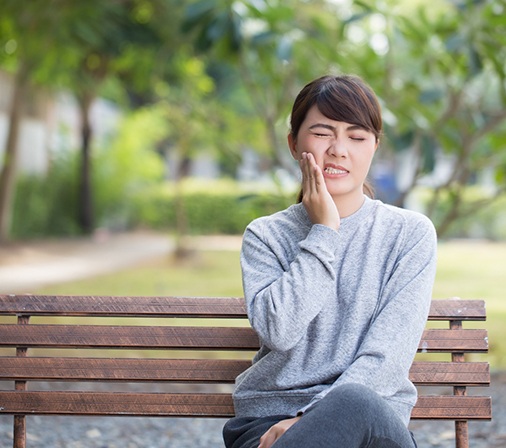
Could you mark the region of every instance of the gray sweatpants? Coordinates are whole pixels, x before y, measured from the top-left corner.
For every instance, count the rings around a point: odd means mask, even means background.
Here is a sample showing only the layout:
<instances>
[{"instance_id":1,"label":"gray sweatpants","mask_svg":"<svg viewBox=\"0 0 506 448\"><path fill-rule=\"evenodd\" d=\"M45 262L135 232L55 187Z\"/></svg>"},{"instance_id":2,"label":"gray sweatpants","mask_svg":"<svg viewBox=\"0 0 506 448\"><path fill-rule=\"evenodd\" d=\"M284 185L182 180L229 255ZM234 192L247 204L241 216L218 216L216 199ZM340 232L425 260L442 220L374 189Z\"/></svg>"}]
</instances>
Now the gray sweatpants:
<instances>
[{"instance_id":1,"label":"gray sweatpants","mask_svg":"<svg viewBox=\"0 0 506 448\"><path fill-rule=\"evenodd\" d=\"M383 398L367 387L356 384L348 384L337 387L311 408L274 444L272 448L310 448L314 447L323 448L417 448L416 443L411 433ZM223 430L224 441L227 448L258 448L260 438L268 429L279 421L293 417L293 415L278 415L260 418L237 417L228 421Z\"/></svg>"}]
</instances>

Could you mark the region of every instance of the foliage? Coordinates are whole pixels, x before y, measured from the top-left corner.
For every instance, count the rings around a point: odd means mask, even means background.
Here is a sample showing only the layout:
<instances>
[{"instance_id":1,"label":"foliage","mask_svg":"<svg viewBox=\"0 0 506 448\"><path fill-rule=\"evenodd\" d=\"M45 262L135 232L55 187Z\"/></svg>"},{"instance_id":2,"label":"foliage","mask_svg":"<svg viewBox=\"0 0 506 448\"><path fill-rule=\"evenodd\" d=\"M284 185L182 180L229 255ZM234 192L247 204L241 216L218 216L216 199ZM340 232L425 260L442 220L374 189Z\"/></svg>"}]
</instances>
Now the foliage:
<instances>
[{"instance_id":1,"label":"foliage","mask_svg":"<svg viewBox=\"0 0 506 448\"><path fill-rule=\"evenodd\" d=\"M167 27L168 21L177 20L178 2L167 0L124 0L105 2L98 0L89 0L85 2L68 2L64 0L53 0L50 5L40 0L22 4L14 0L6 0L2 10L3 14L0 20L0 44L5 43L6 53L0 53L0 62L5 67L16 71L16 84L26 90L25 83L20 83L18 79L55 87L68 87L76 96L80 114L81 149L82 155L78 187L79 222L83 232L92 232L94 223L92 172L92 146L93 128L89 115L93 100L98 96L103 85L116 86L115 92L121 91L113 80L131 83L133 93L151 89L150 80L160 73L165 73L167 55L175 27ZM4 218L9 215L11 190L15 177L13 156L4 162L7 174L1 176L0 189L0 234L4 235ZM18 127L12 126L18 122L10 116L12 138L7 152L15 154Z\"/></svg>"},{"instance_id":2,"label":"foliage","mask_svg":"<svg viewBox=\"0 0 506 448\"><path fill-rule=\"evenodd\" d=\"M160 107L149 108L145 107L137 110L126 116L122 121L115 137L106 145L98 149L94 158L95 169L93 177L98 225L110 228L123 228L128 226L131 219L132 208L131 199L136 193L158 182L163 178L164 170L163 161L161 157L156 151L158 143L166 137L167 133L164 117L164 110Z\"/></svg>"},{"instance_id":3,"label":"foliage","mask_svg":"<svg viewBox=\"0 0 506 448\"><path fill-rule=\"evenodd\" d=\"M182 184L183 203L188 222L188 226L190 234L242 234L246 226L251 220L263 215L270 214L285 208L294 201L294 194L272 193L242 186L231 180L213 181L197 181L189 179ZM175 231L177 227L176 206L175 208L176 192L174 183L167 183L142 192L135 200L135 225L161 230L168 230Z\"/></svg>"},{"instance_id":4,"label":"foliage","mask_svg":"<svg viewBox=\"0 0 506 448\"><path fill-rule=\"evenodd\" d=\"M444 239L453 238L485 239L493 241L506 241L506 196L503 196L485 207L476 207L475 204L483 202L488 203L490 194L487 190L478 186L468 186L462 194L462 213L459 219L452 222L444 235L439 236ZM442 193L436 208L433 210L433 220L439 223L452 207L453 197L450 192ZM427 204L432 198L433 192L426 188L419 188L412 194L416 201L426 205L423 207L427 209Z\"/></svg>"},{"instance_id":5,"label":"foliage","mask_svg":"<svg viewBox=\"0 0 506 448\"><path fill-rule=\"evenodd\" d=\"M394 164L394 171L400 171L398 154L412 154L411 178L403 185L402 200L422 184L432 186L426 212L432 216L441 234L454 232L450 226L471 208L477 210L503 194L506 174L506 153L502 147L506 134L506 53L506 6L503 0L450 0L428 3L423 1L367 0L356 1L304 0L273 1L229 0L133 0L72 2L52 0L50 9L44 1L21 2L5 0L0 18L0 66L15 73L23 67L32 82L52 87L68 86L80 100L84 116L93 97L102 93L113 99L125 110L141 108L157 130L129 134L115 146L100 149L89 157L95 164L85 177L93 178L99 225L128 221L128 199L133 190L137 196L149 177L161 181L156 163L136 164L144 145L143 160L156 160L147 152L176 153L183 166L169 166L179 178L187 161L206 151L218 158L227 175L234 176L245 148L256 150L271 173L280 167L295 174L297 167L286 148L287 118L293 97L305 82L324 73L355 73L366 79L379 95L384 110L385 134L379 156ZM498 187L486 197L470 203L466 191L481 172L491 171ZM439 176L441 154L451 160L448 176ZM91 135L91 127L83 126L83 148ZM137 168L151 172L134 173Z\"/></svg>"},{"instance_id":6,"label":"foliage","mask_svg":"<svg viewBox=\"0 0 506 448\"><path fill-rule=\"evenodd\" d=\"M188 4L184 15L183 30L193 37L197 54L205 54L205 60L214 66L217 60L233 69L242 85L237 86L248 99L251 115L262 119L265 146L257 149L269 155L271 167L281 166L289 172L296 170L286 150L286 120L290 105L301 83L317 73L328 69L329 63L319 56L318 49L322 44L323 30L335 29L335 21L328 20L328 12L325 1L313 1L291 0L283 2L268 2L202 0Z\"/></svg>"},{"instance_id":7,"label":"foliage","mask_svg":"<svg viewBox=\"0 0 506 448\"><path fill-rule=\"evenodd\" d=\"M363 74L371 83L382 99L386 124L383 148L394 152L409 152L411 156L411 177L403 186L402 200L429 175L434 188L426 212L435 222L440 233L445 234L453 222L465 214L464 197L467 185L473 182L477 174L487 170L493 171L498 188L489 195L489 201L474 201L474 209L487 205L505 192L506 156L503 143L506 136L506 68L504 61L506 54L506 34L505 5L503 0L479 0L475 1L440 2L436 9L426 3L412 8L409 14L394 2L362 2L363 17L356 23L349 22L344 29L350 38L346 40L344 53L351 68ZM449 172L445 175L441 174L437 162L442 156L447 157ZM362 42L370 44L357 47L356 33L362 33ZM449 195L452 203L440 207Z\"/></svg>"},{"instance_id":8,"label":"foliage","mask_svg":"<svg viewBox=\"0 0 506 448\"><path fill-rule=\"evenodd\" d=\"M281 134L286 132L287 109L301 83L326 71L355 73L366 79L378 94L384 107L385 135L382 144L384 157L396 163L396 153L410 151L411 157L410 177L402 187L399 206L426 175L431 174L435 188L426 212L433 217L444 192L450 192L454 199L444 215L438 214L436 223L442 235L464 212L462 199L466 185L472 182L476 172L493 168L499 187L489 198L491 202L505 192L506 157L502 147L506 130L505 43L506 29L504 0L450 1L433 3L365 0L360 2L297 1L268 2L201 0L186 7L185 29L193 32L196 49L227 61L239 72L257 112L265 119L265 128L275 164L290 168ZM451 157L451 171L447 177L440 176L438 163L441 153ZM485 202L479 201L474 206L484 206Z\"/></svg>"},{"instance_id":9,"label":"foliage","mask_svg":"<svg viewBox=\"0 0 506 448\"><path fill-rule=\"evenodd\" d=\"M0 18L0 43L6 51L0 53L0 63L13 72L13 88L9 99L7 135L0 170L0 241L5 241L9 239L12 222L13 208L13 200L15 192L19 133L22 117L22 107L27 98L30 80L35 78L46 66L45 51L57 45L61 32L60 28L53 31L54 26L62 15L60 11L53 15L44 6L42 2L33 2L30 8L26 8L18 2L7 0L2 5L2 14Z\"/></svg>"},{"instance_id":10,"label":"foliage","mask_svg":"<svg viewBox=\"0 0 506 448\"><path fill-rule=\"evenodd\" d=\"M253 219L284 209L295 202L295 192L281 192L273 186L268 190L265 186L261 189L253 185L239 184L231 180L211 181L198 181L194 179L187 179L183 185L182 191L190 234L242 234L246 225ZM477 210L473 208L476 202L487 198L486 190L476 187L468 187L463 198L463 209L469 213L452 225L446 235L439 235L445 239L454 238L483 238L491 240L505 241L506 206L504 197L489 207ZM176 224L174 200L175 190L173 183L166 183L139 192L134 198L135 220L131 225L155 229L174 231ZM432 195L430 189L420 188L415 191L412 198L415 208L423 208ZM451 204L451 198L447 196L447 200L440 203L436 212L435 219L446 213Z\"/></svg>"},{"instance_id":11,"label":"foliage","mask_svg":"<svg viewBox=\"0 0 506 448\"><path fill-rule=\"evenodd\" d=\"M77 222L77 210L75 204L75 197L77 189L77 161L76 154L72 152L61 156L54 161L47 176L29 176L25 175L18 178L13 213L12 238L16 239L37 238L55 236L75 235L79 233Z\"/></svg>"},{"instance_id":12,"label":"foliage","mask_svg":"<svg viewBox=\"0 0 506 448\"><path fill-rule=\"evenodd\" d=\"M160 163L149 149L132 146L130 150L137 155L129 157L128 151L101 151L97 154L96 189L98 218L99 225L112 230L139 228L168 231L173 233L177 231L176 188L173 182L159 183ZM240 184L232 180L199 180L188 178L182 184L180 192L188 225L187 233L194 235L204 234L242 234L246 226L251 220L283 209L295 202L295 192L282 192L274 186L260 188L256 185ZM27 238L77 234L75 196L74 198L76 162L69 159L56 163L51 172L51 181L37 177L22 177L19 182L14 219L14 238ZM474 210L474 203L487 197L487 192L477 187L466 188L462 206L469 214L454 222L442 239L457 238L485 239L506 242L506 205L503 198L485 209ZM418 205L430 201L431 193L430 189L417 189L413 197ZM436 209L435 220L451 206L451 199L448 195ZM143 177L137 174L135 168L141 159L146 164ZM141 128L145 117L133 117Z\"/></svg>"},{"instance_id":13,"label":"foliage","mask_svg":"<svg viewBox=\"0 0 506 448\"><path fill-rule=\"evenodd\" d=\"M131 225L133 218L132 197L160 180L163 176L163 162L154 149L159 140L166 133L165 122L159 109L140 109L123 120L116 137L94 155L95 168L93 177L97 211L97 221L99 225L113 230L124 229ZM76 235L80 233L78 222L77 188L78 154L75 150L56 155L47 176L21 176L18 181L14 210L13 238L31 238L53 236Z\"/></svg>"}]
</instances>

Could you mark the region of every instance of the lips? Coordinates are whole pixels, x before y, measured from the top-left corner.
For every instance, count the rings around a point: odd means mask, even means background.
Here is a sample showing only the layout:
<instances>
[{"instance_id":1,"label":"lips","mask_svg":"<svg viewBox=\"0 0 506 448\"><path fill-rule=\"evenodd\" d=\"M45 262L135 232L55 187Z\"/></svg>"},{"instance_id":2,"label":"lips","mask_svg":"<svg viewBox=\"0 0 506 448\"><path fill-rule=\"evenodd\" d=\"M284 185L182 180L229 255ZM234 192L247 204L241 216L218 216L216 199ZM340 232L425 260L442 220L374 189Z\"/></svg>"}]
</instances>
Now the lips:
<instances>
[{"instance_id":1,"label":"lips","mask_svg":"<svg viewBox=\"0 0 506 448\"><path fill-rule=\"evenodd\" d=\"M330 164L326 164L324 168L324 172L331 175L336 175L347 174L350 172L341 166L337 166Z\"/></svg>"}]
</instances>

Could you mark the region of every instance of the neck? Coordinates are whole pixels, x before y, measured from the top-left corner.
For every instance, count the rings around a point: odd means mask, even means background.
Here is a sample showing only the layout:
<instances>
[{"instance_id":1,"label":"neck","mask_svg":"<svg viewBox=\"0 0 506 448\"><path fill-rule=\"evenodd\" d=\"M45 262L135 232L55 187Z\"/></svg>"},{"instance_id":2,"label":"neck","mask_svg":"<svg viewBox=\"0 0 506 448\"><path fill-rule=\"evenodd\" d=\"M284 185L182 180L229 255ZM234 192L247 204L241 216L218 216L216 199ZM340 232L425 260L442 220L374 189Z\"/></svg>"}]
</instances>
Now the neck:
<instances>
[{"instance_id":1,"label":"neck","mask_svg":"<svg viewBox=\"0 0 506 448\"><path fill-rule=\"evenodd\" d=\"M333 197L334 202L339 212L340 217L343 218L347 217L353 214L361 208L365 200L365 196L362 191L358 191L352 195L341 196L337 196Z\"/></svg>"}]
</instances>

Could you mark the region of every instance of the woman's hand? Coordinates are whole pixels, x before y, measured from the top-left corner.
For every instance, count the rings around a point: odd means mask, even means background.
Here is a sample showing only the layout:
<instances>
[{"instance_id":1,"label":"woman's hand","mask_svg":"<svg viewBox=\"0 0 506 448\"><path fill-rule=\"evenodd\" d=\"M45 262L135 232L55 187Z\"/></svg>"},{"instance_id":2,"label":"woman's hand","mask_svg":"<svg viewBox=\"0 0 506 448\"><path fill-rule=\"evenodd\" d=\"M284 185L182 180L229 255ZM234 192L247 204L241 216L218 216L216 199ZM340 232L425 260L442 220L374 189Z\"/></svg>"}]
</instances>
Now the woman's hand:
<instances>
[{"instance_id":1,"label":"woman's hand","mask_svg":"<svg viewBox=\"0 0 506 448\"><path fill-rule=\"evenodd\" d=\"M321 168L316 164L313 154L303 152L300 163L302 173L303 195L302 202L313 224L322 224L337 230L340 225L340 215L332 197L327 189Z\"/></svg>"},{"instance_id":2,"label":"woman's hand","mask_svg":"<svg viewBox=\"0 0 506 448\"><path fill-rule=\"evenodd\" d=\"M258 448L269 448L294 424L302 418L300 416L289 419L281 421L274 425L262 436L260 440L260 444Z\"/></svg>"}]
</instances>

